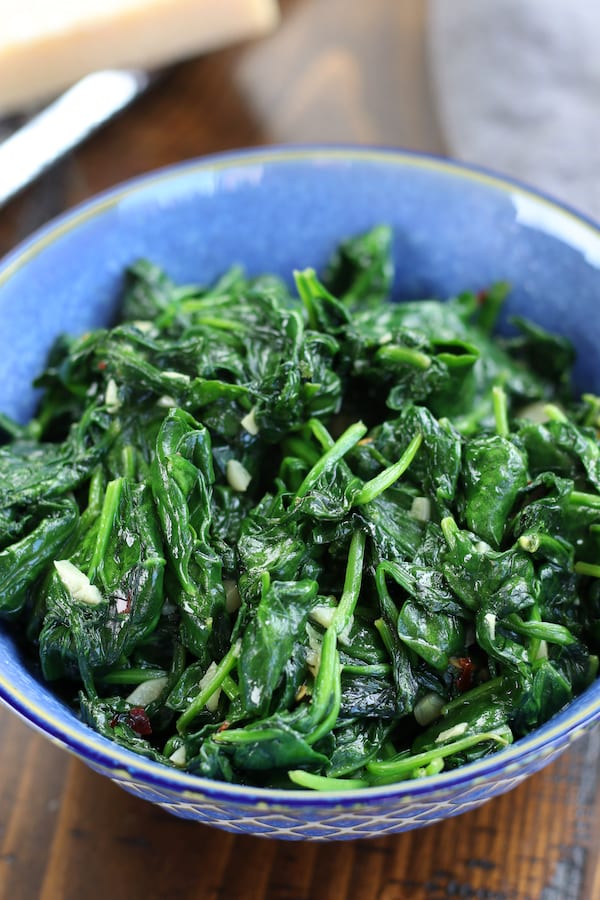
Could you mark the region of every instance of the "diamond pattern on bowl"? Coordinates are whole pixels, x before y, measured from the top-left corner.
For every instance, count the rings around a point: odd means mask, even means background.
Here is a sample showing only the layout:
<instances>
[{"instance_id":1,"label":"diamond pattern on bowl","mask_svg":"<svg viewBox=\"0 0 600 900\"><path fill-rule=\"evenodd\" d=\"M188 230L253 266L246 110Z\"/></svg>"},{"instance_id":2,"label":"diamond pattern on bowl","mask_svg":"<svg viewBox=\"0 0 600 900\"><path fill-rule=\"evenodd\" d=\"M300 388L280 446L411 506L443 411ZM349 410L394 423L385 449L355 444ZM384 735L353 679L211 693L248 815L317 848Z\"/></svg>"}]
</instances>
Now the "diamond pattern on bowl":
<instances>
[{"instance_id":1,"label":"diamond pattern on bowl","mask_svg":"<svg viewBox=\"0 0 600 900\"><path fill-rule=\"evenodd\" d=\"M270 812L264 809L264 804L255 808L232 804L213 803L199 797L198 802L184 802L173 792L151 788L126 777L112 778L115 783L136 796L156 803L170 813L182 818L213 825L233 833L247 833L290 840L341 840L395 833L420 827L469 811L494 796L516 787L532 770L528 767L521 767L519 771L507 777L471 786L449 797L445 791L442 799L436 800L434 794L404 802L399 805L388 799L380 804L327 814L321 809L318 813L318 821L311 821L311 812L301 806L285 814L278 811ZM535 760L535 768L546 762L546 758Z\"/></svg>"}]
</instances>

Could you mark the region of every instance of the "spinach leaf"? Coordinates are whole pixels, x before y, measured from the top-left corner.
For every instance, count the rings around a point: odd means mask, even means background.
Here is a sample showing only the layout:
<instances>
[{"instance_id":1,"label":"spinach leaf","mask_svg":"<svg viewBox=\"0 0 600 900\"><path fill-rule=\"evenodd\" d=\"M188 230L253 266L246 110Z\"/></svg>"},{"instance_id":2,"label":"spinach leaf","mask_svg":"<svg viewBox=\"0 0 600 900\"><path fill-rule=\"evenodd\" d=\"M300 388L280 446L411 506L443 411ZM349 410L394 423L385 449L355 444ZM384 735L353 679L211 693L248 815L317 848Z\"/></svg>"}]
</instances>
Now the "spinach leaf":
<instances>
[{"instance_id":1,"label":"spinach leaf","mask_svg":"<svg viewBox=\"0 0 600 900\"><path fill-rule=\"evenodd\" d=\"M309 267L294 272L293 289L273 275L250 276L234 265L211 285L177 285L154 262L139 260L125 273L120 319L114 326L58 339L36 384L42 390L37 416L25 427L0 417L0 615L64 697L79 689L80 717L106 737L149 758L211 778L257 786L342 791L430 776L492 753L547 721L597 676L600 641L600 399L590 395L575 399L569 393L572 347L563 339L519 319L517 337L498 339L493 332L509 286L502 282L451 298L392 302L392 230L381 225L341 242L321 277Z\"/></svg>"},{"instance_id":2,"label":"spinach leaf","mask_svg":"<svg viewBox=\"0 0 600 900\"><path fill-rule=\"evenodd\" d=\"M294 646L306 623L318 589L318 584L314 581L305 580L296 582L273 582L264 590L253 617L243 633L238 669L240 678L241 699L246 710L253 715L265 715L274 692L280 680L286 663L292 653Z\"/></svg>"},{"instance_id":3,"label":"spinach leaf","mask_svg":"<svg viewBox=\"0 0 600 900\"><path fill-rule=\"evenodd\" d=\"M464 494L464 516L468 528L496 547L501 544L509 515L519 492L527 483L527 466L526 459L513 443L499 435L486 437L474 438L466 443L464 450L464 468L462 477Z\"/></svg>"},{"instance_id":4,"label":"spinach leaf","mask_svg":"<svg viewBox=\"0 0 600 900\"><path fill-rule=\"evenodd\" d=\"M132 485L123 478L108 485L101 514L70 559L56 560L45 590L45 614L39 640L42 668L46 677L51 680L66 676L76 677L80 673L86 687L94 695L93 679L95 670L111 667L151 635L156 627L163 608L162 584L165 561L149 489L142 485Z\"/></svg>"},{"instance_id":5,"label":"spinach leaf","mask_svg":"<svg viewBox=\"0 0 600 900\"><path fill-rule=\"evenodd\" d=\"M211 546L208 537L210 523L211 487L213 476L210 437L206 429L181 409L169 410L157 436L156 451L152 466L152 490L171 564L179 585L173 598L181 611L184 643L202 658L215 630L220 640L219 628L225 613L225 593L222 581L222 562Z\"/></svg>"},{"instance_id":6,"label":"spinach leaf","mask_svg":"<svg viewBox=\"0 0 600 900\"><path fill-rule=\"evenodd\" d=\"M74 501L68 497L63 500L41 503L36 510L38 521L26 535L0 552L0 618L12 618L21 612L27 599L27 593L56 557L60 556L64 547L73 535L77 524L78 510Z\"/></svg>"}]
</instances>

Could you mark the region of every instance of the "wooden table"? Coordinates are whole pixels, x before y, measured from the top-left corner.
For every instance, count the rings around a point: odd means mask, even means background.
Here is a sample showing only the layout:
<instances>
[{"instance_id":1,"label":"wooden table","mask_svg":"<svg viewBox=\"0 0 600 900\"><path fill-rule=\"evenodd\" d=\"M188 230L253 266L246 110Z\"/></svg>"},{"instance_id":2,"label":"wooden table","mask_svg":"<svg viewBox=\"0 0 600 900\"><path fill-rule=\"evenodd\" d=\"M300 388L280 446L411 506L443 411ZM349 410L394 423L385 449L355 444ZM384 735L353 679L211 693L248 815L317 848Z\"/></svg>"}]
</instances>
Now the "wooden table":
<instances>
[{"instance_id":1,"label":"wooden table","mask_svg":"<svg viewBox=\"0 0 600 900\"><path fill-rule=\"evenodd\" d=\"M553 765L509 793L471 813L422 830L369 841L322 845L287 843L235 836L176 818L125 793L31 731L6 710L0 708L0 900L75 900L157 898L168 900L440 900L597 900L600 896L600 768L600 731L582 740ZM427 84L424 39L425 8L422 0L284 0L282 25L271 38L238 46L182 65L165 74L149 94L0 214L0 251L6 251L49 217L122 179L180 159L236 147L277 142L333 141L379 143L443 152Z\"/></svg>"}]
</instances>

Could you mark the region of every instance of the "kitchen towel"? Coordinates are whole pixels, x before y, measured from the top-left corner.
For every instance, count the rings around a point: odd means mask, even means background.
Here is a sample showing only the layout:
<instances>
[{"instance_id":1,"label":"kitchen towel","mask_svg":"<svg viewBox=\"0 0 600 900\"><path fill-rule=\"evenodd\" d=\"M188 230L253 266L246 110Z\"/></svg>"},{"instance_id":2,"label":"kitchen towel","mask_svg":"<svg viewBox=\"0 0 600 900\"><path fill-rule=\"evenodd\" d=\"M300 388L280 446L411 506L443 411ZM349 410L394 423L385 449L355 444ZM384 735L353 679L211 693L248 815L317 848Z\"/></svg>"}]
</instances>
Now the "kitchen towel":
<instances>
[{"instance_id":1,"label":"kitchen towel","mask_svg":"<svg viewBox=\"0 0 600 900\"><path fill-rule=\"evenodd\" d=\"M449 154L465 161L477 163L517 177L600 221L600 5L594 0L429 0L427 35L429 65L437 113Z\"/></svg>"}]
</instances>

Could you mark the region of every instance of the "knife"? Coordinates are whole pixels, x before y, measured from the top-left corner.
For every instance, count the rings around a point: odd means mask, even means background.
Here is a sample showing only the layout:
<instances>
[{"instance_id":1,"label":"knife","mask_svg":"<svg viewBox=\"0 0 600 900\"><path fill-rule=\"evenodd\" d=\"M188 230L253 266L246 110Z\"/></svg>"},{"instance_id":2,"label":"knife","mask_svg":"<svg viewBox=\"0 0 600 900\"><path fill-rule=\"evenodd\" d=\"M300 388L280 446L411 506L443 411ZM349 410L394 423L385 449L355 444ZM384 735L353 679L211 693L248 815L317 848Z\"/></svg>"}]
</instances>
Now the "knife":
<instances>
[{"instance_id":1,"label":"knife","mask_svg":"<svg viewBox=\"0 0 600 900\"><path fill-rule=\"evenodd\" d=\"M0 144L0 207L98 128L127 106L148 87L152 79L148 72L141 70L103 70L84 77Z\"/></svg>"}]
</instances>

